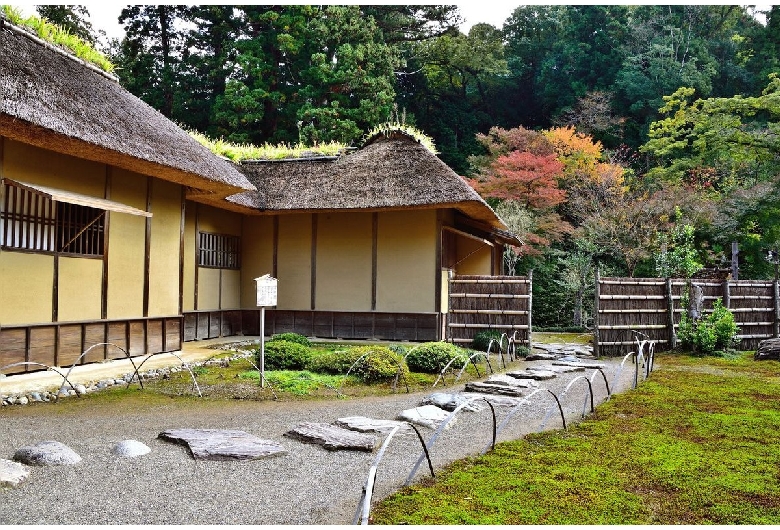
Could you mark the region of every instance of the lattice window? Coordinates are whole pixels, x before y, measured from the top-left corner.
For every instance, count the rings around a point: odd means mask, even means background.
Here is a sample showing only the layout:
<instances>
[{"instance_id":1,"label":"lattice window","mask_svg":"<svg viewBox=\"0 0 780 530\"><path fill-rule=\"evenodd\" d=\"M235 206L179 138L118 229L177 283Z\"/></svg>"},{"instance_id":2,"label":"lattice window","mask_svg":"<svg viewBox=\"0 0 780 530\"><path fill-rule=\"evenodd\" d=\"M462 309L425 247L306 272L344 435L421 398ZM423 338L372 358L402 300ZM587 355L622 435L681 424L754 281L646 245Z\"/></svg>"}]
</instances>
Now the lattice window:
<instances>
[{"instance_id":1,"label":"lattice window","mask_svg":"<svg viewBox=\"0 0 780 530\"><path fill-rule=\"evenodd\" d=\"M199 232L198 265L204 267L230 269L240 269L241 265L241 241L240 236Z\"/></svg>"},{"instance_id":2,"label":"lattice window","mask_svg":"<svg viewBox=\"0 0 780 530\"><path fill-rule=\"evenodd\" d=\"M84 256L102 256L104 252L105 226L105 211L100 209L56 201L27 189L4 183L2 198L0 205L0 246L5 248L41 252L56 252Z\"/></svg>"}]
</instances>

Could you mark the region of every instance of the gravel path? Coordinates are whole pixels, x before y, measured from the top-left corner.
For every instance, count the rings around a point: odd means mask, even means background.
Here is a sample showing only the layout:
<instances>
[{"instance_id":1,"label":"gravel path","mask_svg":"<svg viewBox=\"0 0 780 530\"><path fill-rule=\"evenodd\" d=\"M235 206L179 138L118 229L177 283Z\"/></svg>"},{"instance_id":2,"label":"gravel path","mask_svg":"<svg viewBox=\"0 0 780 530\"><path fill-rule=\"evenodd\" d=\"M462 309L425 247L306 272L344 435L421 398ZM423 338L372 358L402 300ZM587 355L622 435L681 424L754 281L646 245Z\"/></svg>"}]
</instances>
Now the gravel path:
<instances>
[{"instance_id":1,"label":"gravel path","mask_svg":"<svg viewBox=\"0 0 780 530\"><path fill-rule=\"evenodd\" d=\"M45 440L56 440L68 445L84 458L77 466L33 467L29 479L18 488L0 492L0 524L350 524L376 452L330 451L282 436L302 421L332 422L345 416L364 416L380 419L394 419L404 409L415 407L427 393L306 402L205 401L201 403L174 401L167 405L116 414L115 404L87 405L65 411L54 405L3 408L0 415L0 458L11 459L17 448ZM263 460L231 462L194 461L184 447L156 439L161 431L177 428L238 429L282 444L289 454ZM431 451L435 471L452 461L479 452L490 442L492 425L489 407L479 412L460 412L454 425L443 433ZM378 469L374 501L388 495L402 485L422 450L414 432L394 437ZM498 441L513 439L537 430L544 415L555 404L551 396L540 393L525 404ZM114 443L128 439L137 439L152 448L151 454L131 459L118 459L109 452ZM575 421L582 413L587 384L579 380L563 402L568 421ZM559 394L578 373L571 373L539 384ZM630 390L634 367L627 361L616 391ZM607 360L606 373L611 386L621 360ZM598 404L604 401L606 393L599 375L593 386ZM496 406L499 423L513 408ZM561 428L561 420L553 415L546 428ZM447 392L463 391L463 385L434 389ZM425 464L417 471L417 480L429 473ZM419 428L427 441L434 432L429 429Z\"/></svg>"}]
</instances>

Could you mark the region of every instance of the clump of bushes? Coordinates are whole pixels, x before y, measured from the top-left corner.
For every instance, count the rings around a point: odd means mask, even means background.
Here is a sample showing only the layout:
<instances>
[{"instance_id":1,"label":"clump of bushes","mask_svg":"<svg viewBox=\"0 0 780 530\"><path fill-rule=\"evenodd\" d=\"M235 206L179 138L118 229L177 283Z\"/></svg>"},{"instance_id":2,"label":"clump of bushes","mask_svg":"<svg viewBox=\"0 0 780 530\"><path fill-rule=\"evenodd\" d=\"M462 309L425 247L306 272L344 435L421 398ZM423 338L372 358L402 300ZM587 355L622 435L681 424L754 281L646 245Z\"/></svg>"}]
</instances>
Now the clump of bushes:
<instances>
[{"instance_id":1,"label":"clump of bushes","mask_svg":"<svg viewBox=\"0 0 780 530\"><path fill-rule=\"evenodd\" d=\"M421 345L411 351L407 356L406 361L408 366L411 371L433 374L438 373L454 358L459 358L461 364L467 360L467 355L465 351L452 344L444 342L429 342Z\"/></svg>"},{"instance_id":2,"label":"clump of bushes","mask_svg":"<svg viewBox=\"0 0 780 530\"><path fill-rule=\"evenodd\" d=\"M277 341L283 341L294 342L302 345L307 347L311 347L312 345L311 341L306 337L302 335L295 333L288 332L287 333L276 334L271 337L270 342Z\"/></svg>"},{"instance_id":3,"label":"clump of bushes","mask_svg":"<svg viewBox=\"0 0 780 530\"><path fill-rule=\"evenodd\" d=\"M719 350L727 350L733 348L738 342L737 335L739 330L734 320L733 314L723 306L721 299L716 299L713 305L713 312L697 321L691 320L686 313L682 314L681 320L678 330L678 338L682 347L702 355L710 355Z\"/></svg>"},{"instance_id":4,"label":"clump of bushes","mask_svg":"<svg viewBox=\"0 0 780 530\"><path fill-rule=\"evenodd\" d=\"M305 369L312 356L311 350L305 345L285 340L273 340L265 343L265 352L264 361L265 369L272 370L300 370ZM255 353L256 364L259 366L260 362L260 348L258 347Z\"/></svg>"},{"instance_id":5,"label":"clump of bushes","mask_svg":"<svg viewBox=\"0 0 780 530\"><path fill-rule=\"evenodd\" d=\"M491 340L499 341L502 335L502 333L496 330L482 330L475 334L472 341L472 349L479 351L486 352L490 344Z\"/></svg>"},{"instance_id":6,"label":"clump of bushes","mask_svg":"<svg viewBox=\"0 0 780 530\"><path fill-rule=\"evenodd\" d=\"M365 383L386 382L394 379L399 372L401 377L407 376L409 370L403 360L402 356L387 347L379 346L356 346L344 350L323 354L315 357L310 360L307 367L312 372L331 374L346 374L351 367L362 357L351 373Z\"/></svg>"}]
</instances>

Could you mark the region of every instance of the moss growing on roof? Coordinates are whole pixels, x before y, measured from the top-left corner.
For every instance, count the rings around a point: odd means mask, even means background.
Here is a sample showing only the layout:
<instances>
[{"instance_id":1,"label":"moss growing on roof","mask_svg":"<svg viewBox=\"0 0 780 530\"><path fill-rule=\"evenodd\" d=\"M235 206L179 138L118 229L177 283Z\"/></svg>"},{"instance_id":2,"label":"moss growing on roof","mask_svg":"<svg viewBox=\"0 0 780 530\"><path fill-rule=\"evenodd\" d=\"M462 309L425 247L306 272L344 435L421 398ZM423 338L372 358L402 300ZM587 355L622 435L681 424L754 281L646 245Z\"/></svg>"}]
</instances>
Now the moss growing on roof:
<instances>
[{"instance_id":1,"label":"moss growing on roof","mask_svg":"<svg viewBox=\"0 0 780 530\"><path fill-rule=\"evenodd\" d=\"M213 153L236 162L247 160L274 160L297 159L326 156L337 156L347 149L347 145L336 142L332 142L312 147L304 146L300 144L292 146L286 144L272 145L267 143L261 146L257 146L250 144L237 144L220 139L214 140L196 131L188 130L189 134L204 146L210 149Z\"/></svg>"},{"instance_id":2,"label":"moss growing on roof","mask_svg":"<svg viewBox=\"0 0 780 530\"><path fill-rule=\"evenodd\" d=\"M379 135L390 136L395 133L402 133L412 137L434 154L438 154L432 138L428 136L418 129L410 125L396 122L386 122L375 127L367 133L363 140L363 144L366 144Z\"/></svg>"},{"instance_id":3,"label":"moss growing on roof","mask_svg":"<svg viewBox=\"0 0 780 530\"><path fill-rule=\"evenodd\" d=\"M18 10L9 5L0 5L0 19L4 18L14 25L23 28L47 43L62 48L82 60L95 66L108 73L113 72L115 67L105 56L88 43L66 31L61 27L35 16L24 18Z\"/></svg>"}]
</instances>

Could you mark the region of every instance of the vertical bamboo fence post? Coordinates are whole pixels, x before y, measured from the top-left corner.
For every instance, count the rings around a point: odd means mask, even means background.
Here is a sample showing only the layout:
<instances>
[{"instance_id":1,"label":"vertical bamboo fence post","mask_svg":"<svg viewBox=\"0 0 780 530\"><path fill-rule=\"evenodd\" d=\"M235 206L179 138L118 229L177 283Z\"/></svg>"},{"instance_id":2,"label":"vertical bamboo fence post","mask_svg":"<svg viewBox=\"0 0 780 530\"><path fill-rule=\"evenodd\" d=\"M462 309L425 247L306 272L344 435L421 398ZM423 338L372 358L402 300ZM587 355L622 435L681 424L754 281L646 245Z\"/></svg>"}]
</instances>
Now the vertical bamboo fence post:
<instances>
[{"instance_id":1,"label":"vertical bamboo fence post","mask_svg":"<svg viewBox=\"0 0 780 530\"><path fill-rule=\"evenodd\" d=\"M725 279L723 282L723 304L726 309L730 309L731 307L730 284L729 280Z\"/></svg>"},{"instance_id":2,"label":"vertical bamboo fence post","mask_svg":"<svg viewBox=\"0 0 780 530\"><path fill-rule=\"evenodd\" d=\"M773 337L776 338L780 337L780 292L778 278L773 281L774 316L773 323Z\"/></svg>"},{"instance_id":3,"label":"vertical bamboo fence post","mask_svg":"<svg viewBox=\"0 0 780 530\"><path fill-rule=\"evenodd\" d=\"M596 264L595 271L595 289L593 317L594 328L593 345L593 351L594 355L597 359L600 358L599 337L599 309L600 287L600 274L598 264Z\"/></svg>"},{"instance_id":4,"label":"vertical bamboo fence post","mask_svg":"<svg viewBox=\"0 0 780 530\"><path fill-rule=\"evenodd\" d=\"M677 337L675 331L675 320L674 315L675 311L674 306L674 301L672 293L672 278L667 277L665 281L665 293L667 309L668 323L669 341L670 349L675 349L677 344Z\"/></svg>"},{"instance_id":5,"label":"vertical bamboo fence post","mask_svg":"<svg viewBox=\"0 0 780 530\"><path fill-rule=\"evenodd\" d=\"M530 351L532 344L532 297L533 275L533 269L530 269L528 275L528 309L527 307L528 315L527 319L528 331L528 347Z\"/></svg>"}]
</instances>

